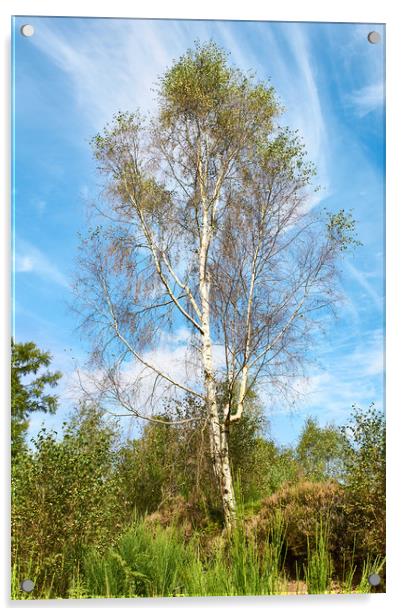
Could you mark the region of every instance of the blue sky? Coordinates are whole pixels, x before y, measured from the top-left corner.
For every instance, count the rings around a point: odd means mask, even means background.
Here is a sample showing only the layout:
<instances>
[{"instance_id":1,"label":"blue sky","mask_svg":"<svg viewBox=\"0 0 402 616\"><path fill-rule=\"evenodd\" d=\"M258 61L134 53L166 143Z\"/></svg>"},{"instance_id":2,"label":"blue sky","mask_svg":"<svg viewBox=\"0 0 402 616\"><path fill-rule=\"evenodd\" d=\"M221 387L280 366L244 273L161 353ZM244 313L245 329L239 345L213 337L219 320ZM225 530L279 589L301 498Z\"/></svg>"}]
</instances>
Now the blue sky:
<instances>
[{"instance_id":1,"label":"blue sky","mask_svg":"<svg viewBox=\"0 0 402 616\"><path fill-rule=\"evenodd\" d=\"M37 432L42 422L57 428L75 401L70 385L76 362L81 365L86 359L86 343L77 334L75 317L68 308L78 243L78 232L86 230L85 207L100 191L88 141L120 109L155 109L153 88L159 75L197 39L204 41L212 39L229 51L232 62L241 68L254 70L260 79L270 79L286 109L282 122L300 130L311 158L318 167L318 182L322 187L313 207L353 209L362 246L344 260L341 284L346 298L335 320L328 321L325 335L318 338L311 353L316 363L309 369L309 381L299 382L300 398L291 410L282 400L265 404L273 435L281 444L293 442L308 414L317 417L321 423L344 423L354 403L366 408L371 401L383 407L385 130L384 91L384 29L382 25L203 21L90 19L17 17L14 22L14 228L15 246L14 327L17 341L31 340L52 353L54 366L65 374L58 390L63 401L56 417L36 415L31 421L31 435ZM169 336L157 356L166 361L180 350L182 339ZM21 37L18 30L23 23L31 23L36 31L32 38ZM383 40L377 45L367 43L368 31L379 30Z\"/></svg>"}]
</instances>

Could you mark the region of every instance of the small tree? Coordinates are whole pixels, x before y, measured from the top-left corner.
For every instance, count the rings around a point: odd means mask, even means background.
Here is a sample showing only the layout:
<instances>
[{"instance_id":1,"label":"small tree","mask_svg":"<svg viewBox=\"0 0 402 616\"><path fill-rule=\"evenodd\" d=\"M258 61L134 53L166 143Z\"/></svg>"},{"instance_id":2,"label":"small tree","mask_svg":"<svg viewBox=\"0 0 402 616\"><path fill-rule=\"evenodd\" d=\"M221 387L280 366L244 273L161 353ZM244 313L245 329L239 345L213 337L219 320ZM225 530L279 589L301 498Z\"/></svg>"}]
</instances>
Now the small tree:
<instances>
[{"instance_id":1,"label":"small tree","mask_svg":"<svg viewBox=\"0 0 402 616\"><path fill-rule=\"evenodd\" d=\"M116 426L104 420L99 409L81 406L68 421L64 422L62 435L58 438L56 432L42 428L33 442L33 450L21 456L13 471L12 484L12 559L22 578L29 574L28 567L37 570L39 589L41 584L53 579L53 589L57 596L67 591L68 578L76 572L79 563L89 545L104 549L123 527L124 504L119 501L122 477L115 474L118 438Z\"/></svg>"},{"instance_id":2,"label":"small tree","mask_svg":"<svg viewBox=\"0 0 402 616\"><path fill-rule=\"evenodd\" d=\"M340 480L344 472L345 452L345 438L339 429L335 426L328 425L324 427L320 427L315 419L310 417L306 421L298 443L296 449L296 457L305 473L307 479L314 481L325 481L331 479Z\"/></svg>"},{"instance_id":3,"label":"small tree","mask_svg":"<svg viewBox=\"0 0 402 616\"><path fill-rule=\"evenodd\" d=\"M123 499L128 502L128 515L135 509L141 513L154 511L160 508L174 510L175 504L185 499L189 515L193 515L193 523L205 519L205 514L218 517L221 512L219 499L208 458L208 431L199 424L198 416L205 417L205 410L196 399L189 397L177 403L172 402L158 418L164 419L166 423L146 423L139 439L129 440L120 452L120 459L119 471L124 477ZM261 464L263 455L260 444L265 423L261 408L255 395L251 391L245 402L246 411L242 422L235 423L230 433L231 466L234 473L240 477L243 496L247 500L253 499L264 484L264 468ZM174 420L192 418L193 422L179 423Z\"/></svg>"},{"instance_id":4,"label":"small tree","mask_svg":"<svg viewBox=\"0 0 402 616\"><path fill-rule=\"evenodd\" d=\"M346 506L349 531L357 538L357 547L364 555L368 552L375 556L385 555L386 513L386 430L384 414L371 404L368 409L364 410L354 406L352 414L348 425L342 428L343 433L348 444L345 461L346 470L345 477L345 485L348 498Z\"/></svg>"},{"instance_id":5,"label":"small tree","mask_svg":"<svg viewBox=\"0 0 402 616\"><path fill-rule=\"evenodd\" d=\"M49 367L51 360L51 355L47 352L40 351L34 342L16 343L12 339L11 344L11 423L12 455L15 456L23 447L24 439L29 423L29 415L33 412L55 413L58 401L57 396L46 393L46 388L52 388L56 386L62 376L60 372L51 372L47 370L39 374L41 369ZM30 375L32 380L27 380Z\"/></svg>"},{"instance_id":6,"label":"small tree","mask_svg":"<svg viewBox=\"0 0 402 616\"><path fill-rule=\"evenodd\" d=\"M210 454L228 529L236 516L228 443L229 428L243 417L247 392L257 383L288 390L289 378L299 372L318 312L333 303L337 256L353 242L354 222L343 210L333 216L314 215L306 203L314 171L298 136L277 123L281 110L272 87L231 66L224 51L212 43L195 46L174 63L160 80L158 113L151 120L134 113L117 113L112 124L93 139L94 154L105 180L104 206L96 209L104 217L83 242L77 291L88 332L93 335L97 390L110 404L132 416L152 419L163 397L192 395L206 408L199 424L208 426ZM188 342L187 375L184 365L179 376L174 376L170 365L161 365L152 357L162 332L170 327L186 329ZM227 395L218 395L222 382Z\"/></svg>"}]
</instances>

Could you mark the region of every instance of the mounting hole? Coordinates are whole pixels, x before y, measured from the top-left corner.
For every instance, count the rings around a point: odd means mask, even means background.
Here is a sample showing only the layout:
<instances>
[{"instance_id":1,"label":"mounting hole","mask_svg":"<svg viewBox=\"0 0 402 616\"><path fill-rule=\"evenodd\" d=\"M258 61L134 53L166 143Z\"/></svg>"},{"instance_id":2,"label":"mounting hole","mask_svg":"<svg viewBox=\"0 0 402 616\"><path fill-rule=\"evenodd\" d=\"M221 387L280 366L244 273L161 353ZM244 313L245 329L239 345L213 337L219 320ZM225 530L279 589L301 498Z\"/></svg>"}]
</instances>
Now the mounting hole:
<instances>
[{"instance_id":1,"label":"mounting hole","mask_svg":"<svg viewBox=\"0 0 402 616\"><path fill-rule=\"evenodd\" d=\"M22 24L20 31L23 36L27 37L31 37L34 33L34 27L30 24L24 24L23 26Z\"/></svg>"},{"instance_id":2,"label":"mounting hole","mask_svg":"<svg viewBox=\"0 0 402 616\"><path fill-rule=\"evenodd\" d=\"M35 585L33 581L29 579L26 579L22 581L21 586L21 590L23 590L25 592L32 592L32 589L33 591Z\"/></svg>"},{"instance_id":3,"label":"mounting hole","mask_svg":"<svg viewBox=\"0 0 402 616\"><path fill-rule=\"evenodd\" d=\"M377 44L380 42L381 38L380 33L376 31L371 31L368 35L367 37L369 42L372 44Z\"/></svg>"},{"instance_id":4,"label":"mounting hole","mask_svg":"<svg viewBox=\"0 0 402 616\"><path fill-rule=\"evenodd\" d=\"M371 586L377 586L380 584L381 580L381 579L380 575L376 573L373 573L368 576L368 580Z\"/></svg>"}]
</instances>

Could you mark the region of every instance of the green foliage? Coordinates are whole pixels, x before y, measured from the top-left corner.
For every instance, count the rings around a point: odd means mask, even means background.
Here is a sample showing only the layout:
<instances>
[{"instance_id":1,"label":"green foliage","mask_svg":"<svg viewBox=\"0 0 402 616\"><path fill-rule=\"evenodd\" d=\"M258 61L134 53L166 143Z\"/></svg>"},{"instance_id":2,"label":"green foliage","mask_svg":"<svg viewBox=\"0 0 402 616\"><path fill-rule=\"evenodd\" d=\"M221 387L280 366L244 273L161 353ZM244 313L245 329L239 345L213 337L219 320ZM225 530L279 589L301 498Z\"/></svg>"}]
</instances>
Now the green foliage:
<instances>
[{"instance_id":1,"label":"green foliage","mask_svg":"<svg viewBox=\"0 0 402 616\"><path fill-rule=\"evenodd\" d=\"M63 438L58 441L53 433L42 431L36 440L34 451L18 458L13 481L13 557L12 594L13 598L177 596L274 594L287 591L289 579L302 570L304 579L298 583L310 593L333 592L335 576L344 568L335 592L369 592L368 574L383 568L384 562L380 556L367 556L348 559L344 550L354 538L347 530L348 515L354 515L348 489L334 482L301 482L298 464L291 450L281 450L258 435L257 446L269 461L266 467L249 461L243 466L240 431L231 444L236 448L238 523L231 536L222 536L220 525L211 524L212 511L207 509L202 519L186 498L179 499L181 486L174 482L175 475L186 477L175 457L188 442L189 426L148 425L139 439L123 446L119 445L115 428L104 421L99 411L85 407L64 426ZM376 413L371 418L359 411L348 437L356 459L349 471L369 461L381 441L377 433L382 424ZM250 518L250 491L250 485L271 485L272 477L265 483L258 477L276 466L279 489L263 502L257 515ZM256 425L260 427L258 413L244 435L246 448L254 442ZM35 591L28 596L19 589L19 581L26 577L35 581ZM148 497L156 513L144 518L134 513L137 505L145 512ZM295 464L294 483L281 483L289 473L286 468ZM190 472L186 479L190 488L195 476ZM257 477L246 479L246 469ZM241 485L242 470L247 488Z\"/></svg>"},{"instance_id":2,"label":"green foliage","mask_svg":"<svg viewBox=\"0 0 402 616\"><path fill-rule=\"evenodd\" d=\"M266 488L265 481L267 467L263 442L266 443L264 436L268 428L268 423L264 416L260 402L254 391L250 391L245 400L245 410L241 421L233 423L230 427L229 438L229 448L233 474L238 476L241 484L242 495L246 502L259 500L265 493Z\"/></svg>"},{"instance_id":3,"label":"green foliage","mask_svg":"<svg viewBox=\"0 0 402 616\"><path fill-rule=\"evenodd\" d=\"M293 485L302 479L303 475L301 468L296 459L293 449L289 447L279 447L272 439L268 439L257 433L254 438L253 448L245 453L250 460L249 464L246 467L243 462L238 465L241 475L241 482L243 495L246 502L246 508L254 509L259 506L261 500L270 495L276 492L284 485Z\"/></svg>"},{"instance_id":4,"label":"green foliage","mask_svg":"<svg viewBox=\"0 0 402 616\"><path fill-rule=\"evenodd\" d=\"M288 485L294 485L302 479L303 475L295 457L294 450L290 447L279 447L272 441L267 443L272 453L272 456L266 474L266 481L267 479L265 494L267 495L275 493L283 486Z\"/></svg>"},{"instance_id":5,"label":"green foliage","mask_svg":"<svg viewBox=\"0 0 402 616\"><path fill-rule=\"evenodd\" d=\"M170 204L170 192L156 178L149 174L144 166L134 157L133 152L137 152L139 138L143 130L143 120L139 113L122 112L120 111L113 116L113 121L105 126L103 132L95 135L91 142L94 155L99 164L98 168L100 172L110 176L114 181L109 187L109 194L111 198L118 197L121 202L118 213L128 216L132 216L133 208L142 213L161 215ZM128 247L119 245L120 250ZM118 246L114 245L113 250L117 251Z\"/></svg>"},{"instance_id":6,"label":"green foliage","mask_svg":"<svg viewBox=\"0 0 402 616\"><path fill-rule=\"evenodd\" d=\"M167 409L161 420L194 417L193 422L176 425L147 424L138 439L121 443L117 425L105 420L101 410L83 405L64 425L61 436L42 428L31 449L21 448L13 461L12 492L12 598L177 596L273 594L286 591L289 582L301 570L308 593L347 592L374 592L367 579L375 571L384 578L385 556L385 417L371 404L367 411L354 407L348 425L339 430L332 426L320 428L315 420L308 419L295 448L281 448L264 436L266 426L258 400L252 393L247 399L243 423L233 424L230 441L238 504L238 523L229 537L222 534L215 486L208 461L209 442L200 438L196 419L203 411L202 405L190 398ZM37 372L50 357L36 356L36 363L26 360L36 354L30 345L16 361L15 386L24 401L22 376ZM27 595L20 588L21 579L33 579L36 590ZM42 389L27 389L38 403Z\"/></svg>"},{"instance_id":7,"label":"green foliage","mask_svg":"<svg viewBox=\"0 0 402 616\"><path fill-rule=\"evenodd\" d=\"M286 526L281 515L276 513L265 541L261 541L256 533L246 525L246 520L241 520L231 537L215 536L213 544L205 551L197 533L188 540L180 528L172 527L150 526L147 520L137 517L116 543L104 551L94 548L88 549L83 556L80 566L76 566L69 574L65 590L61 590L55 574L32 594L23 593L18 586L21 575L18 565L14 565L12 575L12 597L20 599L65 597L72 598L85 598L203 596L267 595L286 593L291 586L285 565L286 547ZM296 570L304 570L304 580L297 579L300 592L318 593L337 592L357 592L366 593L371 591L368 579L370 572L383 573L384 559L366 559L362 566L349 577L350 585L337 585L334 591L333 569L328 546L328 528L321 523L316 526L315 536L310 540L306 560ZM38 583L35 570L31 569L28 577ZM354 585L351 581L353 575L357 580Z\"/></svg>"},{"instance_id":8,"label":"green foliage","mask_svg":"<svg viewBox=\"0 0 402 616\"><path fill-rule=\"evenodd\" d=\"M369 581L369 576L374 573L379 574L383 577L383 573L385 566L385 557L376 556L375 558L368 556L363 563L360 580L356 588L356 592L361 593L367 594L374 590ZM383 581L379 586L378 589L380 592L384 592L385 588Z\"/></svg>"},{"instance_id":9,"label":"green foliage","mask_svg":"<svg viewBox=\"0 0 402 616\"><path fill-rule=\"evenodd\" d=\"M265 543L259 544L256 533L252 531L246 532L245 526L242 520L237 526L230 541L229 554L229 560L231 567L231 575L235 590L234 594L246 595L273 594L278 592L284 579L285 532L283 520L279 512L273 519L272 525Z\"/></svg>"},{"instance_id":10,"label":"green foliage","mask_svg":"<svg viewBox=\"0 0 402 616\"><path fill-rule=\"evenodd\" d=\"M329 530L327 525L324 525L322 519L317 525L314 546L310 545L312 541L308 540L307 555L307 564L304 565L307 588L309 594L326 594L330 589L331 580L333 570L331 556L328 549L328 536Z\"/></svg>"},{"instance_id":11,"label":"green foliage","mask_svg":"<svg viewBox=\"0 0 402 616\"><path fill-rule=\"evenodd\" d=\"M101 413L93 408L82 407L69 423L64 425L64 431L61 440L57 440L55 433L42 429L34 443L34 451L21 455L13 472L12 487L13 561L19 564L21 574L25 575L27 563L36 570L38 589L49 581L50 573L54 578L54 592L65 592L66 576L71 573L88 546L94 545L102 551L121 529L120 510L121 505L116 497L120 479L114 472L115 453L113 449L116 438L115 429L103 421Z\"/></svg>"},{"instance_id":12,"label":"green foliage","mask_svg":"<svg viewBox=\"0 0 402 616\"><path fill-rule=\"evenodd\" d=\"M248 131L253 125L258 132L270 132L273 118L279 111L279 106L275 100L273 88L254 83L251 77L234 68L229 65L227 53L214 42L203 44L198 43L183 55L162 78L160 91L161 107L161 119L164 126L174 126L175 122L186 118L197 121L213 135L220 138L225 137L225 143L229 141L249 124Z\"/></svg>"},{"instance_id":13,"label":"green foliage","mask_svg":"<svg viewBox=\"0 0 402 616\"><path fill-rule=\"evenodd\" d=\"M351 212L346 212L343 208L337 212L332 214L328 213L327 230L328 237L331 243L338 246L340 251L343 252L347 251L351 247L356 246L360 246L361 242L356 237L356 222L353 218Z\"/></svg>"},{"instance_id":14,"label":"green foliage","mask_svg":"<svg viewBox=\"0 0 402 616\"><path fill-rule=\"evenodd\" d=\"M347 497L346 508L348 519L348 532L356 537L356 550L361 559L369 552L374 556L385 556L386 466L386 434L384 414L377 410L373 403L365 411L354 406L349 425L345 426L342 431L348 444L346 462L345 485Z\"/></svg>"},{"instance_id":15,"label":"green foliage","mask_svg":"<svg viewBox=\"0 0 402 616\"><path fill-rule=\"evenodd\" d=\"M258 145L259 158L261 167L268 175L282 178L287 181L297 181L300 187L307 186L316 174L316 169L314 165L306 159L307 154L303 143L297 132L292 130L287 127L281 127L276 130L275 136Z\"/></svg>"},{"instance_id":16,"label":"green foliage","mask_svg":"<svg viewBox=\"0 0 402 616\"><path fill-rule=\"evenodd\" d=\"M127 503L128 515L135 509L141 514L154 512L158 509L170 510L170 502L174 508L182 496L187 501L189 511L193 506L202 516L202 510L211 505L216 495L209 462L208 441L205 431L198 431L197 418L202 411L200 403L189 397L181 403L172 404L159 419L166 421L194 418L194 422L179 424L161 424L153 423L145 424L140 439L126 442L119 452L118 473L123 478L124 492L122 496Z\"/></svg>"},{"instance_id":17,"label":"green foliage","mask_svg":"<svg viewBox=\"0 0 402 616\"><path fill-rule=\"evenodd\" d=\"M316 420L312 418L308 418L305 423L296 448L296 458L302 468L307 480L312 481L327 481L331 479L340 480L344 472L345 456L345 439L339 428L332 426L328 426L321 428Z\"/></svg>"},{"instance_id":18,"label":"green foliage","mask_svg":"<svg viewBox=\"0 0 402 616\"><path fill-rule=\"evenodd\" d=\"M192 516L191 525L208 523L208 517L216 515L219 509L219 496L211 470L210 459L209 440L205 429L200 431L196 420L202 412L202 406L189 396L185 401L169 409L160 418L165 420L184 419L194 417L194 422L175 425L148 424L144 426L141 438L127 443L120 449L118 471L124 479L124 493L122 497L127 503L129 511L135 509L142 514L159 510L165 518L172 502L172 507L176 509L181 498L185 499L187 514ZM248 501L258 501L266 492L264 445L263 435L267 425L257 398L251 391L246 400L243 421L232 424L229 436L229 444L233 473L240 476L244 498Z\"/></svg>"},{"instance_id":19,"label":"green foliage","mask_svg":"<svg viewBox=\"0 0 402 616\"><path fill-rule=\"evenodd\" d=\"M177 451L176 433L175 428L168 425L148 424L144 428L141 438L130 442L126 443L119 453L118 472L122 479L123 498L128 502L131 511L135 509L141 514L154 512L167 494L177 494L176 478L173 473L172 465L176 459Z\"/></svg>"},{"instance_id":20,"label":"green foliage","mask_svg":"<svg viewBox=\"0 0 402 616\"><path fill-rule=\"evenodd\" d=\"M189 557L184 543L177 530L173 528L153 530L137 519L132 527L122 536L115 548L108 551L103 558L97 551L93 550L86 557L84 567L85 584L92 596L122 596L170 596L179 592L178 574L188 561Z\"/></svg>"},{"instance_id":21,"label":"green foliage","mask_svg":"<svg viewBox=\"0 0 402 616\"><path fill-rule=\"evenodd\" d=\"M40 372L43 368L47 368L51 362L51 353L41 351L34 342L16 343L11 339L11 425L12 453L13 457L23 450L24 440L29 423L29 415L34 412L56 413L58 397L45 392L47 388L55 387L62 376L60 372L51 372L47 370Z\"/></svg>"},{"instance_id":22,"label":"green foliage","mask_svg":"<svg viewBox=\"0 0 402 616\"><path fill-rule=\"evenodd\" d=\"M126 597L139 596L176 596L273 594L278 591L283 580L283 526L279 518L272 531L269 542L260 550L255 538L247 534L243 525L238 527L233 536L216 544L210 557L201 553L199 542L196 535L189 543L185 543L181 531L173 528L149 528L144 521L136 520L134 524L122 537L116 547L101 556L94 550L87 555L84 568L83 579L84 586L91 596Z\"/></svg>"},{"instance_id":23,"label":"green foliage","mask_svg":"<svg viewBox=\"0 0 402 616\"><path fill-rule=\"evenodd\" d=\"M231 69L227 66L225 54L217 45L211 43L204 46L197 44L196 48L190 50L175 63L162 80L162 91L170 109L174 109L177 114L190 114L204 116L213 110L217 110L225 101L233 78Z\"/></svg>"}]
</instances>

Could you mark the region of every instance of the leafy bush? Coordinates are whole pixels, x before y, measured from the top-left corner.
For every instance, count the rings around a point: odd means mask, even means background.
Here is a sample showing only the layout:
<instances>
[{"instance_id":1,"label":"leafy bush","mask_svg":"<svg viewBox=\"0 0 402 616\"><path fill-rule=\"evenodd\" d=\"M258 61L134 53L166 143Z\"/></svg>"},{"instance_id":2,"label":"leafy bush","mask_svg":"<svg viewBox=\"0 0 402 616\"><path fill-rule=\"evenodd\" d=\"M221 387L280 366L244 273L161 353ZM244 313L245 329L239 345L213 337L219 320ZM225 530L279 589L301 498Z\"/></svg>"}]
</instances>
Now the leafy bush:
<instances>
[{"instance_id":1,"label":"leafy bush","mask_svg":"<svg viewBox=\"0 0 402 616\"><path fill-rule=\"evenodd\" d=\"M12 486L13 560L18 566L20 576L27 574L26 567L35 571L38 587L53 578L54 592L65 592L66 576L71 574L88 546L95 546L102 550L115 538L121 527L119 508L120 504L116 496L119 479L114 472L114 454L113 445L117 437L113 427L103 422L101 412L83 406L70 423L65 425L62 440L57 440L55 433L42 430L34 442L35 449L20 456L14 466Z\"/></svg>"},{"instance_id":2,"label":"leafy bush","mask_svg":"<svg viewBox=\"0 0 402 616\"><path fill-rule=\"evenodd\" d=\"M65 425L60 436L43 428L29 449L24 440L30 412L43 407L51 413L56 409L57 397L46 397L43 389L59 379L59 374L46 373L25 387L19 378L49 364L50 358L31 344L14 348L13 406L12 507L12 597L21 598L269 594L286 589L284 562L293 579L303 572L307 592L332 592L336 575L336 592L369 592L368 574L385 568L385 418L372 404L367 411L355 408L349 424L340 430L330 426L322 429L313 419L307 421L296 448L281 447L265 436L266 423L254 394L248 396L243 422L233 425L229 438L238 507L238 524L231 535L223 536L220 502L209 459L208 435L198 431L195 421L177 425L146 424L140 437L121 444L118 426L105 420L100 409L82 405ZM190 398L165 411L162 419L182 419L203 414L202 405ZM36 589L28 596L19 589L20 579L33 579Z\"/></svg>"},{"instance_id":3,"label":"leafy bush","mask_svg":"<svg viewBox=\"0 0 402 616\"><path fill-rule=\"evenodd\" d=\"M210 462L210 450L209 437L205 429L200 431L196 421L177 425L145 424L140 438L126 443L119 453L118 473L123 477L124 492L122 496L131 511L135 508L141 515L169 510L174 517L173 509L177 506L185 515L186 520L194 528L208 524L207 518L223 523L219 493ZM263 438L265 422L255 394L250 393L246 400L243 422L233 424L229 436L233 476L240 476L243 495L246 501L258 500L267 492L267 479L271 466L271 458L267 453L271 449L265 447L266 442ZM165 411L159 418L167 420L187 419L201 415L204 411L199 402L190 397ZM182 507L183 498L188 506Z\"/></svg>"},{"instance_id":4,"label":"leafy bush","mask_svg":"<svg viewBox=\"0 0 402 616\"><path fill-rule=\"evenodd\" d=\"M345 510L347 515L349 542L351 537L355 537L356 543L356 556L363 560L368 553L374 557L385 555L386 471L386 435L384 414L377 410L373 404L365 411L354 406L350 423L342 429L348 444L346 462L345 485L346 495Z\"/></svg>"}]
</instances>

